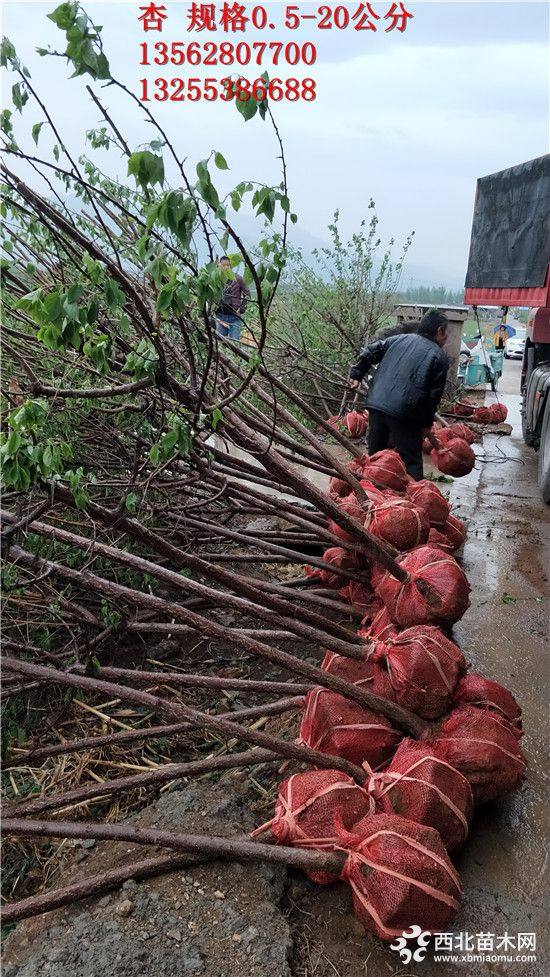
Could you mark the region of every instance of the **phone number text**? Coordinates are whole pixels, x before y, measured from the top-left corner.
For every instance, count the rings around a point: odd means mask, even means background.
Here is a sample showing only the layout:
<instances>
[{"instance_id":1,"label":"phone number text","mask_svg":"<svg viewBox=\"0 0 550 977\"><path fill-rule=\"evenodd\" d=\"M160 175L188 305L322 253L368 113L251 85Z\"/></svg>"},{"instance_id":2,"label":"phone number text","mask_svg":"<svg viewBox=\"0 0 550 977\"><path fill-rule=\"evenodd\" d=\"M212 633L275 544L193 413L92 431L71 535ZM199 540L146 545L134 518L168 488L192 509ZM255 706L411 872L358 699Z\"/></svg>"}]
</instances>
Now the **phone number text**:
<instances>
[{"instance_id":1,"label":"phone number text","mask_svg":"<svg viewBox=\"0 0 550 977\"><path fill-rule=\"evenodd\" d=\"M204 43L175 41L170 43L158 42L151 44L145 42L140 44L141 54L140 66L156 65L163 66L169 64L180 66L186 64L193 66L201 64L209 66L238 64L244 66L252 63L258 65L269 63L276 66L281 62L293 66L301 63L310 66L316 63L317 53L315 45L310 42L299 44L295 42L242 42L235 43L227 41L219 43L208 41Z\"/></svg>"},{"instance_id":2,"label":"phone number text","mask_svg":"<svg viewBox=\"0 0 550 977\"><path fill-rule=\"evenodd\" d=\"M140 100L146 102L150 100L180 102L184 101L195 102L202 100L212 102L217 100L228 101L235 99L246 101L252 97L257 101L262 101L268 98L275 102L284 100L309 102L316 100L316 81L310 77L301 79L293 78L282 79L274 78L267 81L262 77L252 81L242 77L217 79L218 78L157 78L153 80L140 79Z\"/></svg>"}]
</instances>

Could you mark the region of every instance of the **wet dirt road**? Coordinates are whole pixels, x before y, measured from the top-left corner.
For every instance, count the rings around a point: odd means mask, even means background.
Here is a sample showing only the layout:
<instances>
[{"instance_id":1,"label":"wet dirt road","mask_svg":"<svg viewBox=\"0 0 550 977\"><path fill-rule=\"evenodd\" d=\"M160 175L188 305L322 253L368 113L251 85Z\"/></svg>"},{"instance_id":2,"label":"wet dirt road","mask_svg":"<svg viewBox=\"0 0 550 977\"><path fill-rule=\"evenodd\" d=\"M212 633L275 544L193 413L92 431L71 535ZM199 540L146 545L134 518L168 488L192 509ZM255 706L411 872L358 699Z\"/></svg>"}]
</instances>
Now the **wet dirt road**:
<instances>
[{"instance_id":1,"label":"wet dirt road","mask_svg":"<svg viewBox=\"0 0 550 977\"><path fill-rule=\"evenodd\" d=\"M518 794L478 810L468 841L455 859L464 887L464 905L453 923L453 961L436 962L431 948L423 962L402 962L395 951L360 936L356 924L346 917L348 897L340 891L317 890L315 897L300 904L301 911L313 913L313 917L303 917L316 977L340 974L344 977L385 977L389 974L435 977L461 975L510 975L514 977L542 977L550 972L548 920L548 801L546 791L549 774L548 711L550 571L550 508L541 501L536 484L536 454L522 443L519 390L520 362L506 362L498 396L509 406L509 421L513 426L512 436L485 435L482 445L477 445L478 462L470 476L455 481L450 491L455 513L469 522L463 560L472 588L471 606L454 632L473 668L509 687L522 706L525 734L521 744L529 763L525 785ZM518 934L536 933L536 961L516 960ZM493 934L485 942L486 949L479 951L478 934ZM487 954L485 960L459 959L463 955ZM513 960L491 960L486 958L508 954ZM522 956L534 953L523 949ZM456 949L461 939L464 949Z\"/></svg>"}]
</instances>

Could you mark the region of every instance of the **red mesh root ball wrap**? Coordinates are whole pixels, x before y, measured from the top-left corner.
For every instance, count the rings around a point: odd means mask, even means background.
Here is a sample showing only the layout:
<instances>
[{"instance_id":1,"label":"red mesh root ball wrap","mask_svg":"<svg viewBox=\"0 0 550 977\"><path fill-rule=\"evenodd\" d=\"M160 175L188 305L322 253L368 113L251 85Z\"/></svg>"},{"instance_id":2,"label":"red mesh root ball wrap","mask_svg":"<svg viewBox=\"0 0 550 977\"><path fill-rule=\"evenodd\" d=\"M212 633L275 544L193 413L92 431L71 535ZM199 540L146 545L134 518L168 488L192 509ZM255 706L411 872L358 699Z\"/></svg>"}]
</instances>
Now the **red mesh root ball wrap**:
<instances>
[{"instance_id":1,"label":"red mesh root ball wrap","mask_svg":"<svg viewBox=\"0 0 550 977\"><path fill-rule=\"evenodd\" d=\"M504 422L507 418L508 414L508 408L503 403L498 402L491 405L492 417L492 423L497 424Z\"/></svg>"},{"instance_id":2,"label":"red mesh root ball wrap","mask_svg":"<svg viewBox=\"0 0 550 977\"><path fill-rule=\"evenodd\" d=\"M435 420L430 429L430 435L439 438L442 429L442 425ZM430 454L433 447L433 445L428 437L424 437L422 444L422 451L426 454Z\"/></svg>"},{"instance_id":3,"label":"red mesh root ball wrap","mask_svg":"<svg viewBox=\"0 0 550 977\"><path fill-rule=\"evenodd\" d=\"M336 476L331 478L329 485L329 494L334 497L342 498L351 493L351 486L345 481Z\"/></svg>"},{"instance_id":4,"label":"red mesh root ball wrap","mask_svg":"<svg viewBox=\"0 0 550 977\"><path fill-rule=\"evenodd\" d=\"M470 445L474 443L476 439L476 434L468 425L463 422L457 422L437 432L436 436L440 441L443 434L445 440L448 440L454 437L463 439Z\"/></svg>"},{"instance_id":5,"label":"red mesh root ball wrap","mask_svg":"<svg viewBox=\"0 0 550 977\"><path fill-rule=\"evenodd\" d=\"M365 454L358 458L354 457L347 464L347 466L352 473L357 477L362 475L364 465L368 460L368 456L369 455Z\"/></svg>"},{"instance_id":6,"label":"red mesh root ball wrap","mask_svg":"<svg viewBox=\"0 0 550 977\"><path fill-rule=\"evenodd\" d=\"M280 784L274 817L270 821L256 829L251 836L255 837L269 829L278 844L320 850L331 850L341 845L341 829L351 830L356 822L375 811L375 801L370 794L346 775L338 771L328 770L308 770L292 776ZM308 873L313 880L320 884L327 884L336 880L335 876L322 872Z\"/></svg>"},{"instance_id":7,"label":"red mesh root ball wrap","mask_svg":"<svg viewBox=\"0 0 550 977\"><path fill-rule=\"evenodd\" d=\"M401 551L405 551L427 541L429 531L429 522L424 510L416 506L407 498L395 496L387 498L383 493L377 492L378 499L369 490L371 504L364 521L365 528L375 536L385 541Z\"/></svg>"},{"instance_id":8,"label":"red mesh root ball wrap","mask_svg":"<svg viewBox=\"0 0 550 977\"><path fill-rule=\"evenodd\" d=\"M458 646L444 635L438 627L420 625L403 630L399 635L377 644L371 657L374 662L385 662L396 699L399 704L426 719L437 719L449 710L459 678L466 672L467 664Z\"/></svg>"},{"instance_id":9,"label":"red mesh root ball wrap","mask_svg":"<svg viewBox=\"0 0 550 977\"><path fill-rule=\"evenodd\" d=\"M483 803L497 799L516 789L522 781L526 763L518 745L517 732L510 724L493 713L470 706L454 709L442 725L431 745L434 753L451 764L467 778L471 786L475 802Z\"/></svg>"},{"instance_id":10,"label":"red mesh root ball wrap","mask_svg":"<svg viewBox=\"0 0 550 977\"><path fill-rule=\"evenodd\" d=\"M398 562L410 574L410 580L403 583L392 577L390 573L379 567L373 568L372 579L373 587L385 605L392 620L400 627L408 627L416 624L431 623L453 624L460 619L469 605L470 586L464 573L452 556L432 546L422 546L406 554Z\"/></svg>"},{"instance_id":11,"label":"red mesh root ball wrap","mask_svg":"<svg viewBox=\"0 0 550 977\"><path fill-rule=\"evenodd\" d=\"M341 597L350 603L366 612L371 608L376 599L374 592L368 584L355 581L350 581L347 585L341 588L339 592Z\"/></svg>"},{"instance_id":12,"label":"red mesh root ball wrap","mask_svg":"<svg viewBox=\"0 0 550 977\"><path fill-rule=\"evenodd\" d=\"M444 428L438 429L435 433L437 439L440 445L445 446L450 440L459 439L466 441L470 445L475 442L476 436L472 429L464 423L460 422Z\"/></svg>"},{"instance_id":13,"label":"red mesh root ball wrap","mask_svg":"<svg viewBox=\"0 0 550 977\"><path fill-rule=\"evenodd\" d=\"M364 413L356 411L348 412L343 419L343 424L351 438L358 438L364 435L367 429L368 424L368 420Z\"/></svg>"},{"instance_id":14,"label":"red mesh root ball wrap","mask_svg":"<svg viewBox=\"0 0 550 977\"><path fill-rule=\"evenodd\" d=\"M493 415L492 410L490 406L486 407L482 406L475 409L472 416L472 421L476 423L483 424L489 424L493 423Z\"/></svg>"},{"instance_id":15,"label":"red mesh root ball wrap","mask_svg":"<svg viewBox=\"0 0 550 977\"><path fill-rule=\"evenodd\" d=\"M440 449L432 451L430 455L431 461L438 470L445 474L455 477L463 477L471 472L475 464L475 454L469 444L461 438L453 438L443 444Z\"/></svg>"},{"instance_id":16,"label":"red mesh root ball wrap","mask_svg":"<svg viewBox=\"0 0 550 977\"><path fill-rule=\"evenodd\" d=\"M399 491L404 491L409 481L409 477L401 457L394 450L386 449L366 457L363 466L363 473L365 477L376 484Z\"/></svg>"},{"instance_id":17,"label":"red mesh root ball wrap","mask_svg":"<svg viewBox=\"0 0 550 977\"><path fill-rule=\"evenodd\" d=\"M475 404L468 401L464 401L456 403L449 412L455 416L466 417L471 417L474 413L475 409Z\"/></svg>"},{"instance_id":18,"label":"red mesh root ball wrap","mask_svg":"<svg viewBox=\"0 0 550 977\"><path fill-rule=\"evenodd\" d=\"M401 732L392 727L391 723L382 715L366 709L338 694L321 688L315 688L306 695L305 706L298 741L332 756L337 756L359 765L366 763L372 768L377 768L389 760L403 736Z\"/></svg>"},{"instance_id":19,"label":"red mesh root ball wrap","mask_svg":"<svg viewBox=\"0 0 550 977\"><path fill-rule=\"evenodd\" d=\"M495 403L488 406L478 407L474 412L472 419L474 422L482 424L498 424L504 422L508 415L508 408L503 404L499 403Z\"/></svg>"},{"instance_id":20,"label":"red mesh root ball wrap","mask_svg":"<svg viewBox=\"0 0 550 977\"><path fill-rule=\"evenodd\" d=\"M343 512L355 519L363 525L365 516L365 512L357 500L354 494L351 493L337 502ZM328 525L328 530L343 541L357 544L357 541L351 533L341 527L333 520L329 520Z\"/></svg>"},{"instance_id":21,"label":"red mesh root ball wrap","mask_svg":"<svg viewBox=\"0 0 550 977\"><path fill-rule=\"evenodd\" d=\"M447 500L436 485L432 482L428 480L421 480L417 482L413 481L408 483L406 490L408 496L417 507L424 509L431 526L439 527L445 524L450 512L450 506Z\"/></svg>"},{"instance_id":22,"label":"red mesh root ball wrap","mask_svg":"<svg viewBox=\"0 0 550 977\"><path fill-rule=\"evenodd\" d=\"M395 701L395 695L387 669L381 664L370 657L363 661L359 661L342 656L332 652L328 652L323 660L321 668L328 673L336 676L352 684L366 689L390 701Z\"/></svg>"},{"instance_id":23,"label":"red mesh root ball wrap","mask_svg":"<svg viewBox=\"0 0 550 977\"><path fill-rule=\"evenodd\" d=\"M402 815L413 821L437 829L446 849L451 850L462 844L467 836L473 812L474 802L471 788L466 778L447 762L436 756L428 745L407 738L403 740L389 766L384 772L372 775L367 784L376 801L377 810Z\"/></svg>"},{"instance_id":24,"label":"red mesh root ball wrap","mask_svg":"<svg viewBox=\"0 0 550 977\"><path fill-rule=\"evenodd\" d=\"M380 641L385 641L389 638L396 636L398 632L385 606L382 606L378 613L373 617L371 622L366 631L357 632L368 639L377 639Z\"/></svg>"},{"instance_id":25,"label":"red mesh root ball wrap","mask_svg":"<svg viewBox=\"0 0 550 977\"><path fill-rule=\"evenodd\" d=\"M428 544L452 555L455 551L454 547L450 542L448 538L443 531L443 528L439 529L431 526L428 538ZM306 575L308 572L308 568L306 568Z\"/></svg>"},{"instance_id":26,"label":"red mesh root ball wrap","mask_svg":"<svg viewBox=\"0 0 550 977\"><path fill-rule=\"evenodd\" d=\"M516 727L521 727L521 709L510 691L495 681L486 678L476 673L470 673L461 679L455 691L453 699L455 705L460 706L468 705L493 712L499 715Z\"/></svg>"},{"instance_id":27,"label":"red mesh root ball wrap","mask_svg":"<svg viewBox=\"0 0 550 977\"><path fill-rule=\"evenodd\" d=\"M459 879L436 830L413 822L403 817L381 813L366 818L357 824L345 841L348 856L340 877L351 885L355 915L366 928L384 940L392 940L413 925L419 924L429 932L445 930L460 905L462 893Z\"/></svg>"},{"instance_id":28,"label":"red mesh root ball wrap","mask_svg":"<svg viewBox=\"0 0 550 977\"><path fill-rule=\"evenodd\" d=\"M450 514L447 519L443 529L444 533L455 550L458 550L464 543L466 536L466 527L462 520Z\"/></svg>"},{"instance_id":29,"label":"red mesh root ball wrap","mask_svg":"<svg viewBox=\"0 0 550 977\"><path fill-rule=\"evenodd\" d=\"M357 633L360 637L364 637L369 641L376 639L384 641L388 637L396 635L397 631L386 609L379 598L375 595L373 602L361 622L361 626Z\"/></svg>"},{"instance_id":30,"label":"red mesh root ball wrap","mask_svg":"<svg viewBox=\"0 0 550 977\"><path fill-rule=\"evenodd\" d=\"M466 529L463 522L450 514L444 526L437 527L431 527L428 539L428 544L439 548L448 553L454 553L463 545L466 534Z\"/></svg>"},{"instance_id":31,"label":"red mesh root ball wrap","mask_svg":"<svg viewBox=\"0 0 550 977\"><path fill-rule=\"evenodd\" d=\"M335 546L324 551L322 559L326 563L342 569L353 571L361 571L365 566L365 560L360 553ZM332 589L340 589L344 583L344 578L340 575L331 573L329 569L323 569L315 567L305 566L305 574L310 577L317 578L326 586Z\"/></svg>"}]
</instances>

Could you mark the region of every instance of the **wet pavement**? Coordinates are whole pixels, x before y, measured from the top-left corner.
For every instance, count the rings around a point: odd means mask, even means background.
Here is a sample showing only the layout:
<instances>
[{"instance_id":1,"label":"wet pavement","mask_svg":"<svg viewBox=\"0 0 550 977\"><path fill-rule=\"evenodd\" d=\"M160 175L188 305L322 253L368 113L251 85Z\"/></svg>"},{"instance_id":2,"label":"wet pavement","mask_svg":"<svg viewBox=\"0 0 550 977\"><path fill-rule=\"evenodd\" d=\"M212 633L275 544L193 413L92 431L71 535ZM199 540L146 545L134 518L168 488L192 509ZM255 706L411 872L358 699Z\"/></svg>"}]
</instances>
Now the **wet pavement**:
<instances>
[{"instance_id":1,"label":"wet pavement","mask_svg":"<svg viewBox=\"0 0 550 977\"><path fill-rule=\"evenodd\" d=\"M477 464L470 476L456 480L449 490L454 512L466 520L469 528L462 561L472 587L471 606L454 633L473 669L508 686L522 706L525 735L521 745L529 763L525 784L517 794L478 809L469 839L455 859L464 887L464 905L453 923L455 960L435 962L432 948L421 963L401 961L396 951L360 937L345 917L346 895L322 889L305 909L318 918L304 920L316 962L315 977L338 973L345 977L381 977L388 974L411 975L509 975L513 977L541 977L550 973L548 918L548 802L546 792L549 773L548 713L550 570L550 509L540 498L536 481L537 455L524 445L521 435L519 363L505 361L505 373L499 388L499 398L508 405L512 436L485 435L482 445L476 445ZM516 960L518 934L536 934L536 960ZM493 934L485 940L486 949L479 951L479 934ZM491 960L507 953L513 960ZM532 955L533 950L525 947L520 956ZM486 959L471 959L484 953ZM464 950L456 949L461 939Z\"/></svg>"},{"instance_id":2,"label":"wet pavement","mask_svg":"<svg viewBox=\"0 0 550 977\"><path fill-rule=\"evenodd\" d=\"M451 495L457 513L469 522L463 562L472 587L471 607L454 631L472 667L508 686L522 706L525 734L521 745L529 764L525 785L520 793L490 807L479 809L470 837L457 860L466 895L463 912L457 917L455 929L483 930L498 934L537 933L537 962L473 965L468 972L486 974L542 975L550 973L548 927L548 831L547 790L549 771L548 715L550 604L550 509L541 499L537 485L537 460L535 452L525 446L521 434L520 397L518 391L520 362L506 362L498 396L508 405L512 436L486 435L477 450L478 462L470 477L455 481Z\"/></svg>"}]
</instances>

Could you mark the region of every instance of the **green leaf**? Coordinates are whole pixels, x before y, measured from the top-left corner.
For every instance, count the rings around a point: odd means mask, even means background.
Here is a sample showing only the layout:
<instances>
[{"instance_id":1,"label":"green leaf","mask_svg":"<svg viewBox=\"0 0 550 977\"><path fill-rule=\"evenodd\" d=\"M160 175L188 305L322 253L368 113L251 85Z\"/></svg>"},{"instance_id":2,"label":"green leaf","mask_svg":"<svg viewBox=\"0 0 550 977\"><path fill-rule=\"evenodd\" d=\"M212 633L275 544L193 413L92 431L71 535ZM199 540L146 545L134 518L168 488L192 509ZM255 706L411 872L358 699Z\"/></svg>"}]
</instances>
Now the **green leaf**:
<instances>
[{"instance_id":1,"label":"green leaf","mask_svg":"<svg viewBox=\"0 0 550 977\"><path fill-rule=\"evenodd\" d=\"M517 598L514 596L505 592L504 592L501 598L501 602L504 604L510 604L512 605L517 603Z\"/></svg>"},{"instance_id":2,"label":"green leaf","mask_svg":"<svg viewBox=\"0 0 550 977\"><path fill-rule=\"evenodd\" d=\"M246 122L253 118L256 113L258 108L258 104L254 99L249 97L248 99L242 100L236 97L236 108L243 117Z\"/></svg>"},{"instance_id":3,"label":"green leaf","mask_svg":"<svg viewBox=\"0 0 550 977\"><path fill-rule=\"evenodd\" d=\"M163 158L147 150L134 152L129 158L128 163L128 175L134 177L138 185L145 189L150 185L163 184L165 179Z\"/></svg>"},{"instance_id":4,"label":"green leaf","mask_svg":"<svg viewBox=\"0 0 550 977\"><path fill-rule=\"evenodd\" d=\"M0 128L6 135L10 136L13 130L11 119L12 113L10 109L5 109L1 112L0 119Z\"/></svg>"},{"instance_id":5,"label":"green leaf","mask_svg":"<svg viewBox=\"0 0 550 977\"><path fill-rule=\"evenodd\" d=\"M15 108L21 113L24 106L28 100L28 93L24 87L23 89L20 83L15 83L12 87L12 98Z\"/></svg>"},{"instance_id":6,"label":"green leaf","mask_svg":"<svg viewBox=\"0 0 550 977\"><path fill-rule=\"evenodd\" d=\"M138 500L138 495L134 492L130 492L126 497L125 501L125 505L126 511L131 513L135 513Z\"/></svg>"},{"instance_id":7,"label":"green leaf","mask_svg":"<svg viewBox=\"0 0 550 977\"><path fill-rule=\"evenodd\" d=\"M101 52L97 55L97 59L95 77L100 80L104 80L111 77L109 63L105 55Z\"/></svg>"},{"instance_id":8,"label":"green leaf","mask_svg":"<svg viewBox=\"0 0 550 977\"><path fill-rule=\"evenodd\" d=\"M229 168L227 163L224 157L221 153L216 151L214 157L215 165L221 170L228 170Z\"/></svg>"},{"instance_id":9,"label":"green leaf","mask_svg":"<svg viewBox=\"0 0 550 977\"><path fill-rule=\"evenodd\" d=\"M32 138L36 145L38 145L39 136L40 136L41 129L44 123L40 122L33 125L31 132Z\"/></svg>"},{"instance_id":10,"label":"green leaf","mask_svg":"<svg viewBox=\"0 0 550 977\"><path fill-rule=\"evenodd\" d=\"M215 431L218 425L223 418L223 414L217 405L212 411L211 420L211 428Z\"/></svg>"},{"instance_id":11,"label":"green leaf","mask_svg":"<svg viewBox=\"0 0 550 977\"><path fill-rule=\"evenodd\" d=\"M76 20L78 9L78 4L76 3L66 2L57 7L54 11L47 15L50 20L60 29L66 31L70 29L74 24Z\"/></svg>"},{"instance_id":12,"label":"green leaf","mask_svg":"<svg viewBox=\"0 0 550 977\"><path fill-rule=\"evenodd\" d=\"M205 201L215 210L219 209L220 203L218 194L212 183L210 175L208 170L206 161L203 160L198 163L196 169L197 175L199 179L199 184L201 195Z\"/></svg>"},{"instance_id":13,"label":"green leaf","mask_svg":"<svg viewBox=\"0 0 550 977\"><path fill-rule=\"evenodd\" d=\"M11 63L16 57L16 51L14 46L8 38L4 37L2 40L0 48L0 63L2 67L6 67L9 61Z\"/></svg>"}]
</instances>

